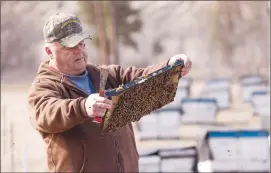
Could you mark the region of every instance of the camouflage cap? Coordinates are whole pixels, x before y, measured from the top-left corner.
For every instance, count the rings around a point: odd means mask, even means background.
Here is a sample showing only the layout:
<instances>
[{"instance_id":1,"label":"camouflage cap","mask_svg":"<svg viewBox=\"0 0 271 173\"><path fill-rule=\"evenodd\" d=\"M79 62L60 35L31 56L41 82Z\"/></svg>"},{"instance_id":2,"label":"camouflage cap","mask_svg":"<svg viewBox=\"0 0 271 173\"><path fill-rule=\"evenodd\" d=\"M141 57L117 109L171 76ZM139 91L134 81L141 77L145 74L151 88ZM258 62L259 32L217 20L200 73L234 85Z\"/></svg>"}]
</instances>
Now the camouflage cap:
<instances>
[{"instance_id":1,"label":"camouflage cap","mask_svg":"<svg viewBox=\"0 0 271 173\"><path fill-rule=\"evenodd\" d=\"M64 46L67 47L72 47L76 46L79 42L85 39L91 39L89 34L85 34L81 31L83 31L81 23L78 17L73 14L63 13L57 13L49 18L49 19L44 26L43 31L44 38L46 43L58 42Z\"/></svg>"}]
</instances>

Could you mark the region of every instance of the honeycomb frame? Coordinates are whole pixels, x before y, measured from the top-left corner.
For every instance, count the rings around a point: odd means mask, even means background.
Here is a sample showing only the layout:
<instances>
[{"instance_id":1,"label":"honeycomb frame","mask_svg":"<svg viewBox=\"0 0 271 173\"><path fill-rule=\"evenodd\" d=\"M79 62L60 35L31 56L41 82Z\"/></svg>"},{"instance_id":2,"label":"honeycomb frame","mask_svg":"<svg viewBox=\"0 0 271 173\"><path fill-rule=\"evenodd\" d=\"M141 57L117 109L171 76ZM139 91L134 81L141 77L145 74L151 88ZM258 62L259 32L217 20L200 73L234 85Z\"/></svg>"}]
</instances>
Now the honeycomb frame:
<instances>
[{"instance_id":1,"label":"honeycomb frame","mask_svg":"<svg viewBox=\"0 0 271 173\"><path fill-rule=\"evenodd\" d=\"M138 121L144 116L149 114L153 111L160 108L169 103L173 101L175 96L178 85L179 79L181 78L180 73L183 67L183 60L179 60L173 65L168 65L145 76L136 79L124 85L119 86L118 88L106 90L104 95L109 98L113 101L113 110L109 111L110 110L106 111L105 115L102 120L102 123L100 127L103 134L116 131L118 129L123 127L129 123Z\"/></svg>"}]
</instances>

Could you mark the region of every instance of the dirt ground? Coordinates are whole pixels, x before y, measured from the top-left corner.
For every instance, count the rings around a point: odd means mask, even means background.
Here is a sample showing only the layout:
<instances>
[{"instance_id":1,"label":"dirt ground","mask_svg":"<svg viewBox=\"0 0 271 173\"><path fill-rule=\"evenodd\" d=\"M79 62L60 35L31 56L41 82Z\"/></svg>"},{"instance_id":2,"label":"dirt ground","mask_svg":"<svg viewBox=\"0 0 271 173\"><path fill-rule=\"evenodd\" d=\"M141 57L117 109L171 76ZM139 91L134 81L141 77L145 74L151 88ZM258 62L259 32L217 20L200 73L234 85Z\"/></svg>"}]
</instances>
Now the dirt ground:
<instances>
[{"instance_id":1,"label":"dirt ground","mask_svg":"<svg viewBox=\"0 0 271 173\"><path fill-rule=\"evenodd\" d=\"M1 170L4 172L16 171L17 172L39 172L46 171L46 162L44 146L42 139L30 124L28 117L27 100L26 102L28 85L20 86L14 86L3 85L1 91L1 140ZM218 112L217 121L231 128L244 129L256 129L260 128L260 122L259 117L252 115L252 109L250 105L243 103L242 99L241 90L238 83L233 83L231 87L231 92L233 100L230 109ZM137 147L140 148L156 146L177 145L186 146L198 144L198 135L208 127L196 125L181 125L180 132L181 140L151 141L139 141L137 133L136 134ZM191 88L191 96L194 97L199 96L204 86L204 81L193 81Z\"/></svg>"}]
</instances>

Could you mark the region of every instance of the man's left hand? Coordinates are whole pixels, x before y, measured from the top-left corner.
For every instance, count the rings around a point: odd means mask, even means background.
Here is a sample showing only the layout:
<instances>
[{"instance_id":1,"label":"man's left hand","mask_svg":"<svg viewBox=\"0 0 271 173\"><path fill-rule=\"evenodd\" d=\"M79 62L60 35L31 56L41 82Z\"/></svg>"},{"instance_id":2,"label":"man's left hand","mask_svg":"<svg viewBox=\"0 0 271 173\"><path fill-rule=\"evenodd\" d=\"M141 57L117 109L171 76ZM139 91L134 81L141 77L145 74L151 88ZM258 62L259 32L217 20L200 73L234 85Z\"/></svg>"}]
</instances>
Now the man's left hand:
<instances>
[{"instance_id":1,"label":"man's left hand","mask_svg":"<svg viewBox=\"0 0 271 173\"><path fill-rule=\"evenodd\" d=\"M168 65L174 65L174 63L178 60L183 60L184 62L184 67L183 67L181 72L181 76L184 76L188 74L192 67L192 63L188 57L186 55L182 54L177 54L179 55L173 55L175 56L171 57L168 63Z\"/></svg>"}]
</instances>

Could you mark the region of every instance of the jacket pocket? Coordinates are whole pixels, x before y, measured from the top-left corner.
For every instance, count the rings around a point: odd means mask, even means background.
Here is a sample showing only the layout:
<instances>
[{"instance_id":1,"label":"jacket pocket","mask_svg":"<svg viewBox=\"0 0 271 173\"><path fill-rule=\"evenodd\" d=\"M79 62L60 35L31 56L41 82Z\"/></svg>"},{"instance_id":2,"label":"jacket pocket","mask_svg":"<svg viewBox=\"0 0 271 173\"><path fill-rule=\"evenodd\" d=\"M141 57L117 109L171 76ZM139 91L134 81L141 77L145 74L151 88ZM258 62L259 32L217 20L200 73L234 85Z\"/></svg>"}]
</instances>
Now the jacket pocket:
<instances>
[{"instance_id":1,"label":"jacket pocket","mask_svg":"<svg viewBox=\"0 0 271 173\"><path fill-rule=\"evenodd\" d=\"M57 137L51 142L50 159L53 166L53 168L51 165L50 171L55 172L83 172L85 168L86 162L86 147L85 143L78 138L77 139L73 139L65 137L62 135L57 135Z\"/></svg>"}]
</instances>

